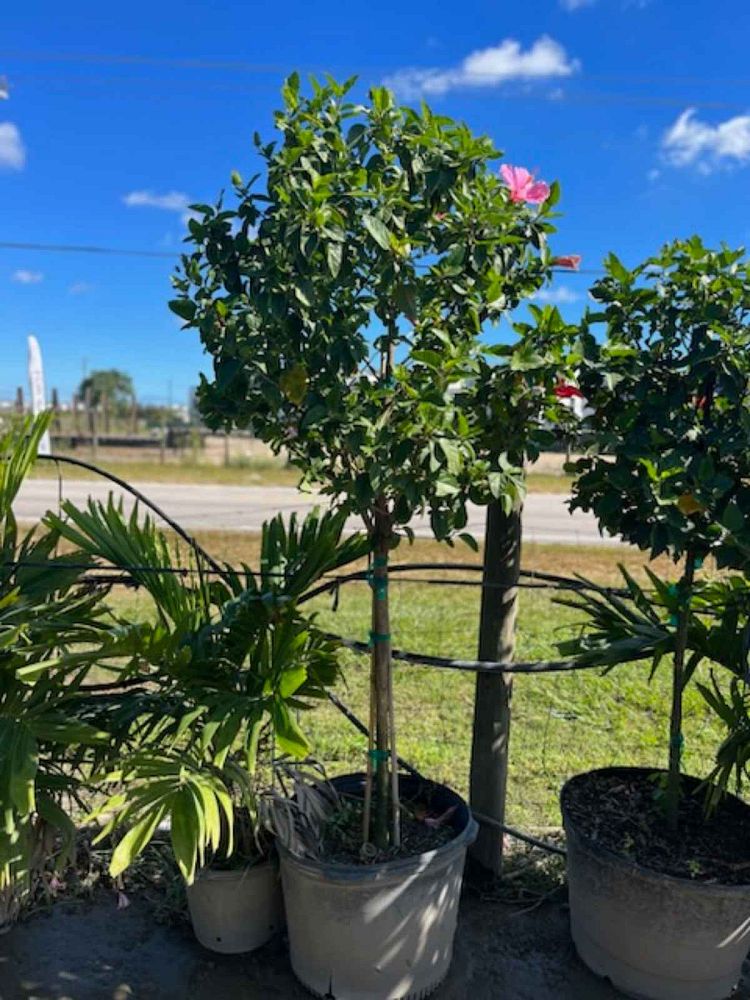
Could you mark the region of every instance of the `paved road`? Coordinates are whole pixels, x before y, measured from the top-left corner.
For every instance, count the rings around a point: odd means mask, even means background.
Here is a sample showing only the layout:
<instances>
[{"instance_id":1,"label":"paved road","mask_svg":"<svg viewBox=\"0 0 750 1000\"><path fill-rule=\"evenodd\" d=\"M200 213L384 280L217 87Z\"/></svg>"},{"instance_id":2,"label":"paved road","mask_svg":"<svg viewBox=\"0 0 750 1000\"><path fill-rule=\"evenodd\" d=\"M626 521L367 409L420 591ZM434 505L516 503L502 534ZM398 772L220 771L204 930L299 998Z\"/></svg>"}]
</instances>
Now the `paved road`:
<instances>
[{"instance_id":1,"label":"paved road","mask_svg":"<svg viewBox=\"0 0 750 1000\"><path fill-rule=\"evenodd\" d=\"M190 529L214 529L257 531L265 520L279 512L305 511L321 500L290 487L253 487L138 483L137 487L179 523ZM595 544L619 544L613 539L600 537L594 517L580 512L569 514L562 495L550 494L533 494L527 498L524 515L524 538L529 541L588 545ZM47 510L56 508L58 500L58 480L29 479L25 483L14 507L17 519L26 521L37 520ZM89 496L105 500L110 489L118 490L109 483L68 480L63 483L63 494L78 505L85 504ZM470 505L468 530L478 537L484 534L484 509ZM426 520L418 520L413 525L416 535L425 537L431 534ZM360 528L359 522L352 519L351 528Z\"/></svg>"}]
</instances>

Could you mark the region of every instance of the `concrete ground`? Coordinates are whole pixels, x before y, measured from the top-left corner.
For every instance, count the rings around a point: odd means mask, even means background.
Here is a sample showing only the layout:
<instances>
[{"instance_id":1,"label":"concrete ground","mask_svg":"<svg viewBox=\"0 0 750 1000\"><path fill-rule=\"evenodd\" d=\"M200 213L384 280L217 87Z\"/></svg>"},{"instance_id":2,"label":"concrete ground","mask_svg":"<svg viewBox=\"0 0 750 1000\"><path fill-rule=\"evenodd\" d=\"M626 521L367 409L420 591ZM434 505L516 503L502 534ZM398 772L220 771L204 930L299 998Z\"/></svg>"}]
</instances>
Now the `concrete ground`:
<instances>
[{"instance_id":1,"label":"concrete ground","mask_svg":"<svg viewBox=\"0 0 750 1000\"><path fill-rule=\"evenodd\" d=\"M49 914L33 917L0 939L0 999L5 1000L248 1000L301 1000L310 995L296 982L290 970L283 938L257 953L246 956L221 956L204 950L194 940L189 928L157 926L148 905L136 896L126 910L118 910L111 894L92 902L57 903ZM453 967L444 985L433 996L438 1000L611 1000L619 995L609 985L590 975L577 958L569 938L567 911L561 903L546 903L532 911L470 896L463 901Z\"/></svg>"},{"instance_id":2,"label":"concrete ground","mask_svg":"<svg viewBox=\"0 0 750 1000\"><path fill-rule=\"evenodd\" d=\"M263 521L279 513L303 512L327 499L302 493L291 487L251 487L156 483L135 485L170 516L187 529L207 529L259 531ZM526 501L524 511L524 541L587 545L598 544L620 544L617 539L601 537L594 515L577 511L572 516L567 508L564 494L531 494ZM14 505L16 517L23 521L36 521L49 509L57 509L59 484L56 479L27 479ZM85 505L89 497L105 500L112 488L117 496L118 489L108 482L69 480L62 483L64 496L80 506ZM469 504L467 530L479 538L484 535L485 509ZM416 519L412 526L418 536L432 537L427 519ZM360 530L362 524L356 519L351 519L351 529Z\"/></svg>"},{"instance_id":3,"label":"concrete ground","mask_svg":"<svg viewBox=\"0 0 750 1000\"><path fill-rule=\"evenodd\" d=\"M166 926L155 923L152 906L141 894L131 892L129 908L117 909L115 894L101 890L94 900L59 901L46 913L31 917L0 938L0 1000L303 1000L310 995L294 980L283 935L258 952L244 956L223 956L205 950L196 942L188 925ZM433 996L437 1000L616 1000L623 995L591 974L579 960L570 939L567 907L563 890L558 890L545 902L535 906L501 903L467 890L462 901L453 965L447 979ZM731 1000L750 1000L750 979L747 973Z\"/></svg>"}]
</instances>

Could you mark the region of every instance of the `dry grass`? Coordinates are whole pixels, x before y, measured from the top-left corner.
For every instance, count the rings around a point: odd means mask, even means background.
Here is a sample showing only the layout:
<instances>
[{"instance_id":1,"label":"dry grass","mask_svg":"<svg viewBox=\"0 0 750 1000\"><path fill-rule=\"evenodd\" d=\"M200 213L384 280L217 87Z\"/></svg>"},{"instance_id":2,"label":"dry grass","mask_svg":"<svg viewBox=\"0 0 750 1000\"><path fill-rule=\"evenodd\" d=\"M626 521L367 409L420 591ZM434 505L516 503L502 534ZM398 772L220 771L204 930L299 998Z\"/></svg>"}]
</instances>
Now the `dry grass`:
<instances>
[{"instance_id":1,"label":"dry grass","mask_svg":"<svg viewBox=\"0 0 750 1000\"><path fill-rule=\"evenodd\" d=\"M77 458L96 465L130 482L172 483L180 484L256 486L262 485L296 487L301 473L277 457L262 455L232 458L230 464L225 465L194 457L189 454L181 455L168 452L162 462L159 453L134 449L101 449L95 458L88 448L61 454L65 457ZM531 471L527 477L527 486L530 493L569 494L572 480L560 471ZM60 468L64 479L91 481L99 478L96 473L62 462ZM56 477L57 471L53 464L44 460L37 463L30 473L31 478L44 479Z\"/></svg>"},{"instance_id":2,"label":"dry grass","mask_svg":"<svg viewBox=\"0 0 750 1000\"><path fill-rule=\"evenodd\" d=\"M550 573L572 577L579 573L598 583L609 584L619 580L618 564L622 563L626 569L637 577L641 576L644 564L648 561L645 555L627 546L578 546L555 544L528 543L524 545L522 564L525 570ZM219 561L244 562L252 566L258 566L260 547L260 535L251 533L226 531L199 531L194 535L200 544ZM443 562L463 562L479 566L482 561L482 551L475 553L461 542L453 546L426 539L416 539L412 545L404 542L392 553L392 562L398 563ZM648 564L658 573L668 575L674 572L673 564L665 557Z\"/></svg>"}]
</instances>

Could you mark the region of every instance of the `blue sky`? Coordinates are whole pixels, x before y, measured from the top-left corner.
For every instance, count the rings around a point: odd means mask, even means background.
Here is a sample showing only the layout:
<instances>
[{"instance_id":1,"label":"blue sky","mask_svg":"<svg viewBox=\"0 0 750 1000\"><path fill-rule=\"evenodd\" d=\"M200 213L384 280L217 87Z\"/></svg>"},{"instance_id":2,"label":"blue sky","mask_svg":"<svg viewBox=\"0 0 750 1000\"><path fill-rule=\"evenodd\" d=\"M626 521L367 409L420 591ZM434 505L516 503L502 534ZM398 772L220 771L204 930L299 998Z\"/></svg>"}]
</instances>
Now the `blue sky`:
<instances>
[{"instance_id":1,"label":"blue sky","mask_svg":"<svg viewBox=\"0 0 750 1000\"><path fill-rule=\"evenodd\" d=\"M35 332L44 353L48 384L68 396L84 368L119 366L130 372L144 401L183 400L205 361L194 333L181 331L167 309L170 272L178 255L186 201L213 199L234 169L251 173L253 130L270 135L282 77L293 69L360 75L363 87L391 79L404 99L425 96L434 107L492 136L509 160L562 185L562 217L554 246L561 253L582 253L585 267L597 267L610 248L633 264L673 237L699 233L710 243L745 244L750 238L747 186L750 175L750 77L746 66L750 13L746 0L711 5L665 0L539 0L535 2L379 3L286 0L285 4L132 0L127 5L31 0L4 8L0 31L0 77L7 77L10 98L0 101L0 241L96 245L161 252L166 258L107 257L0 249L0 400L25 383L25 334ZM573 318L585 304L586 275L560 276L548 294Z\"/></svg>"}]
</instances>

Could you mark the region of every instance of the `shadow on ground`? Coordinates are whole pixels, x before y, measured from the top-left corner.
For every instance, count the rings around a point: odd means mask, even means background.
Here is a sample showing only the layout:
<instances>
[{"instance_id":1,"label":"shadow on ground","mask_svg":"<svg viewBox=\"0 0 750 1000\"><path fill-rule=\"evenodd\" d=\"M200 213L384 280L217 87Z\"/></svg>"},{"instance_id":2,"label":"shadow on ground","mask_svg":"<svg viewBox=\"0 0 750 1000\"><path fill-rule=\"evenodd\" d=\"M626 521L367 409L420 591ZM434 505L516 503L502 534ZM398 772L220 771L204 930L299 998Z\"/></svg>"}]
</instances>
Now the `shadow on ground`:
<instances>
[{"instance_id":1,"label":"shadow on ground","mask_svg":"<svg viewBox=\"0 0 750 1000\"><path fill-rule=\"evenodd\" d=\"M148 903L136 896L126 910L118 910L112 896L103 894L91 902L55 904L50 913L29 919L0 939L0 999L5 1000L253 1000L297 1000L309 996L294 980L289 967L283 938L251 956L224 957L205 951L195 942L188 927L158 926ZM434 996L438 1000L597 1000L613 1000L621 995L588 972L576 957L568 934L568 916L563 897L542 903L531 910L468 893L463 902L454 963L448 979ZM743 988L735 1000L750 998L750 992Z\"/></svg>"}]
</instances>

